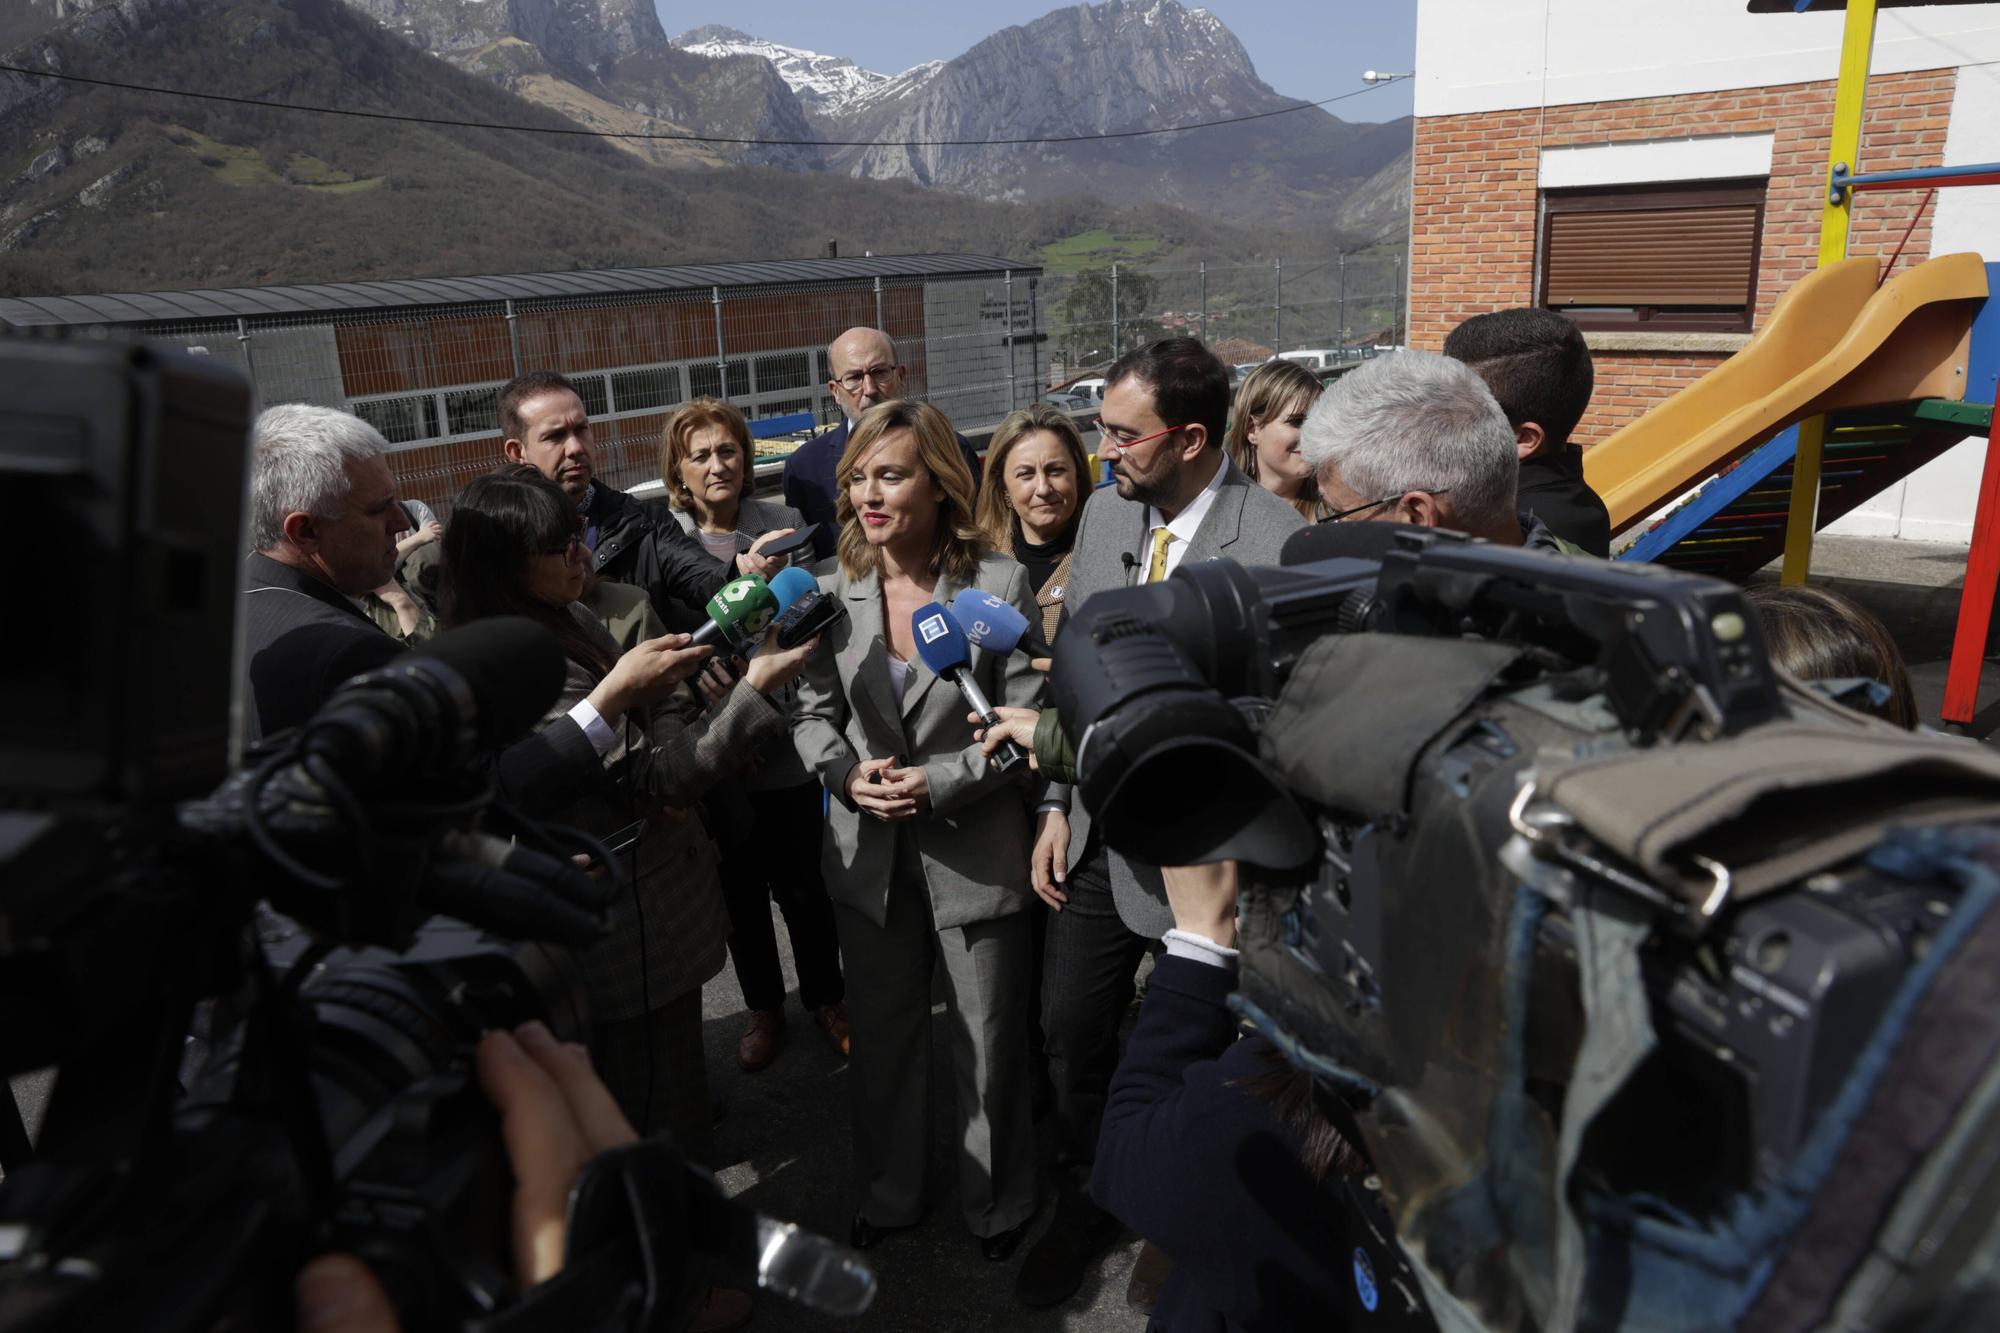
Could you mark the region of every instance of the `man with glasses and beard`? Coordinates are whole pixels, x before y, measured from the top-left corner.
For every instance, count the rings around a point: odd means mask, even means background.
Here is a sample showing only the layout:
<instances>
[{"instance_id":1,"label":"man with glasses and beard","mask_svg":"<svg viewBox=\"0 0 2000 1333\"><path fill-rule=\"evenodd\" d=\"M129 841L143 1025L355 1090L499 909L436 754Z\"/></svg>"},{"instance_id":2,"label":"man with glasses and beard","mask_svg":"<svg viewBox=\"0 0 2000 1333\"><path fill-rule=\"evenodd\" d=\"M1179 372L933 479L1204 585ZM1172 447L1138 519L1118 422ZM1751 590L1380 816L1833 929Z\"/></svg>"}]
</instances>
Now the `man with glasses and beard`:
<instances>
[{"instance_id":1,"label":"man with glasses and beard","mask_svg":"<svg viewBox=\"0 0 2000 1333\"><path fill-rule=\"evenodd\" d=\"M783 503L799 511L805 522L819 525L814 541L815 559L826 559L835 553L839 530L834 500L839 487L833 473L854 424L870 407L905 397L905 367L898 362L894 341L882 330L856 326L839 335L828 347L830 378L827 387L844 412L842 423L798 447L787 460L783 472ZM981 477L980 458L963 435L957 437L976 487Z\"/></svg>"},{"instance_id":2,"label":"man with glasses and beard","mask_svg":"<svg viewBox=\"0 0 2000 1333\"><path fill-rule=\"evenodd\" d=\"M1098 458L1110 466L1116 494L1098 493L1086 507L1076 536L1066 605L1079 607L1094 591L1162 580L1183 563L1226 556L1245 566L1277 564L1285 539L1305 525L1299 513L1231 463L1223 447L1232 389L1225 365L1197 339L1176 336L1125 355L1109 371L1099 421ZM1041 1015L1061 1132L1059 1198L1054 1222L1024 1261L1015 1292L1022 1303L1044 1307L1064 1301L1079 1288L1088 1261L1115 1238L1119 1225L1083 1194L1118 1053L1117 1032L1132 995L1137 962L1174 925L1159 868L1133 863L1104 846L1079 802L1072 805L1065 790L1053 787L1039 820L1038 838L1059 840L1051 864L1068 867L1055 883L1034 886L1055 911L1047 927Z\"/></svg>"}]
</instances>

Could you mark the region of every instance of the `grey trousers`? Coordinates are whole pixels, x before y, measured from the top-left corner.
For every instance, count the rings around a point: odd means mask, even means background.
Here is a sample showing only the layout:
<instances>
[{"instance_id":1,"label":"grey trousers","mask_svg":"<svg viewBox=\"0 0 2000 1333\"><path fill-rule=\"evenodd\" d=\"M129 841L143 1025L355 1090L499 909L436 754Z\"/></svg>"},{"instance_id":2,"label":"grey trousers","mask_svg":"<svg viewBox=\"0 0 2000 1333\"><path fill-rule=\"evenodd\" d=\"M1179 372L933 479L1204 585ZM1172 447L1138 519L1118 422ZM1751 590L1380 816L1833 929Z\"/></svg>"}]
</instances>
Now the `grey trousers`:
<instances>
[{"instance_id":1,"label":"grey trousers","mask_svg":"<svg viewBox=\"0 0 2000 1333\"><path fill-rule=\"evenodd\" d=\"M850 1072L858 1215L880 1227L914 1225L923 1215L929 1159L932 1082L931 1001L933 972L942 961L955 1092L960 1202L969 1231L984 1238L1027 1222L1037 1203L1028 1052L1031 959L1029 918L1025 912L959 927L936 929L919 869L916 880L898 872L883 927L859 911L837 904L836 923L846 974L851 1035Z\"/></svg>"}]
</instances>

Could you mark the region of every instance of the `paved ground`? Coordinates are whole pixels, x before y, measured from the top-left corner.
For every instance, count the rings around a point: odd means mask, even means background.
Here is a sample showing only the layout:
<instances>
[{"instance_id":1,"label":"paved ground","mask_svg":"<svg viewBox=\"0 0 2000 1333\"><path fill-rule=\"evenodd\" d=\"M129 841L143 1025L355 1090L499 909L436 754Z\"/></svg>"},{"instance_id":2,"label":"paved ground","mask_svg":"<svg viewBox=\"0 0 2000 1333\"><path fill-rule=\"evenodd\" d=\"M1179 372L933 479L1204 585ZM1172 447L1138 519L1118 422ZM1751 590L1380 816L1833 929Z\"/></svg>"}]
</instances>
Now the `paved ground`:
<instances>
[{"instance_id":1,"label":"paved ground","mask_svg":"<svg viewBox=\"0 0 2000 1333\"><path fill-rule=\"evenodd\" d=\"M742 1073L733 1055L746 1015L732 970L725 967L704 992L705 1041L711 1090L725 1111L714 1136L718 1179L731 1194L774 1216L785 1218L844 1242L851 1217L848 1099L845 1067L791 996L784 1045L775 1064L754 1076ZM944 1330L1068 1330L1137 1333L1145 1318L1125 1305L1125 1282L1139 1247L1133 1238L1111 1248L1074 1300L1053 1311L1031 1311L1013 1301L1012 1284L1024 1254L1049 1219L1053 1201L1048 1195L1026 1241L1005 1265L986 1262L958 1214L951 1143L948 1058L941 1004L934 1009L935 1089L932 1155L936 1185L931 1212L922 1227L893 1234L867 1255L879 1279L874 1309L856 1321L834 1320L760 1293L753 1329L762 1333L842 1327L860 1333L937 1333ZM777 932L789 982L796 980L781 919Z\"/></svg>"}]
</instances>

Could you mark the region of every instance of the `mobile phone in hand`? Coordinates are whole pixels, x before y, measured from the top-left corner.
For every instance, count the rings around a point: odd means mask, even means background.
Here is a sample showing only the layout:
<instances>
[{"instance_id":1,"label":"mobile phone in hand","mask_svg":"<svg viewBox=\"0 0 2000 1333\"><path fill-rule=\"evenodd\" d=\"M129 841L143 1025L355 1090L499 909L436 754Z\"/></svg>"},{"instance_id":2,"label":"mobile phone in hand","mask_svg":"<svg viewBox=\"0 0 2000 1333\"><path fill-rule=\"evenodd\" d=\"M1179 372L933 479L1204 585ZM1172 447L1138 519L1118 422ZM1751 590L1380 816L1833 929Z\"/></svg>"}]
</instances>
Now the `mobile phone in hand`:
<instances>
[{"instance_id":1,"label":"mobile phone in hand","mask_svg":"<svg viewBox=\"0 0 2000 1333\"><path fill-rule=\"evenodd\" d=\"M818 530L818 523L803 525L788 535L763 545L756 552L759 556L767 558L780 558L787 557L811 545Z\"/></svg>"}]
</instances>

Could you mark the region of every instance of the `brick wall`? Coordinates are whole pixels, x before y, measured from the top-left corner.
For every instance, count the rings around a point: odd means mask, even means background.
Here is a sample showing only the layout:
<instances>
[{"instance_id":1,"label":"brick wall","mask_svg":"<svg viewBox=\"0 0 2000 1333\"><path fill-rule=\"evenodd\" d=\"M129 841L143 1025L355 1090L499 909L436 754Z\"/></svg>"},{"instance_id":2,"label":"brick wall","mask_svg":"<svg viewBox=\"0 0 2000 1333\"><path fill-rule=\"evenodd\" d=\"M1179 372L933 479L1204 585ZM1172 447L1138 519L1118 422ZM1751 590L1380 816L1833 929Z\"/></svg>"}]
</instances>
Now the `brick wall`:
<instances>
[{"instance_id":1,"label":"brick wall","mask_svg":"<svg viewBox=\"0 0 2000 1333\"><path fill-rule=\"evenodd\" d=\"M1765 88L1419 119L1415 125L1409 345L1436 350L1452 327L1473 314L1533 302L1535 295L1539 152L1546 148L1720 134L1773 134L1774 142L1759 265L1756 319L1760 324L1782 292L1814 267L1835 85L1830 80ZM1946 69L1875 76L1869 84L1860 161L1870 171L1940 165L1957 72ZM1723 360L1717 353L1597 352L1593 403L1575 438L1586 445L1599 440ZM1924 193L1889 192L1860 196L1854 208L1849 253L1889 256L1903 235ZM1905 245L1898 272L1928 257L1932 203Z\"/></svg>"}]
</instances>

